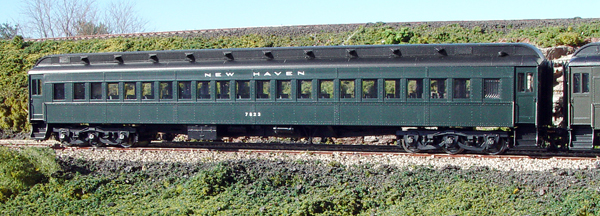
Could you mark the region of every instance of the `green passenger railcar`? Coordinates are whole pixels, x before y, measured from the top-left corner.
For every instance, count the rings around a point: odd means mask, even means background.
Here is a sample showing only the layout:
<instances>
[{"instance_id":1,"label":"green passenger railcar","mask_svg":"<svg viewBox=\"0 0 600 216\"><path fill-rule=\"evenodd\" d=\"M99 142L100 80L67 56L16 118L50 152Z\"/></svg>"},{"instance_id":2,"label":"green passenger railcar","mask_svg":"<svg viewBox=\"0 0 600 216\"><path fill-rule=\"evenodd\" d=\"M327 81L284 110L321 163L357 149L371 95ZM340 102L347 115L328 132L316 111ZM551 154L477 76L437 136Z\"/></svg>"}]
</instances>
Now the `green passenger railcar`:
<instances>
[{"instance_id":1,"label":"green passenger railcar","mask_svg":"<svg viewBox=\"0 0 600 216\"><path fill-rule=\"evenodd\" d=\"M599 145L598 135L600 130L600 43L591 43L581 48L574 53L573 57L566 67L566 75L568 83L566 86L565 92L567 115L567 125L569 126L570 138L569 149L578 150L591 150L595 148Z\"/></svg>"},{"instance_id":2,"label":"green passenger railcar","mask_svg":"<svg viewBox=\"0 0 600 216\"><path fill-rule=\"evenodd\" d=\"M458 153L464 149L498 154L508 147L540 145L540 128L551 124L552 67L537 48L524 44L438 44L434 45L397 45L269 48L72 54L43 57L30 72L30 120L34 128L32 134L33 138L46 139L53 132L62 143L74 145L85 144L100 145L104 144L128 146L154 137L156 133L187 134L192 139L210 140L225 136L250 135L312 137L334 137L391 134L397 135L404 148L413 152L430 149L444 149L451 153ZM480 127L494 127L504 130L478 130Z\"/></svg>"}]
</instances>

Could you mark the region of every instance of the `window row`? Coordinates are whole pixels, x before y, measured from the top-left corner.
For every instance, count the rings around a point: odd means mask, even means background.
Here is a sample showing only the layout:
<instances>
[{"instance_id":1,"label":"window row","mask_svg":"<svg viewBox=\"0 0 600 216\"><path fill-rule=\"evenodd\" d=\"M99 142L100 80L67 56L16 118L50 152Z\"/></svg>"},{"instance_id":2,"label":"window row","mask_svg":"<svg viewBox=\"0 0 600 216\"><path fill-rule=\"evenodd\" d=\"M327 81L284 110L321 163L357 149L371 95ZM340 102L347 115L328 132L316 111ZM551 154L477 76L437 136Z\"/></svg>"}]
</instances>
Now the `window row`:
<instances>
[{"instance_id":1,"label":"window row","mask_svg":"<svg viewBox=\"0 0 600 216\"><path fill-rule=\"evenodd\" d=\"M107 100L119 100L121 96L126 100L136 100L140 98L144 100L165 99L174 99L175 95L179 99L192 99L194 90L196 99L213 99L213 94L216 99L251 99L251 85L250 80L240 80L234 81L224 80L215 82L213 87L210 81L181 81L173 82L169 81L159 82L107 82L104 89L102 83L73 83L73 100L85 100L88 93L91 100L102 100L105 94ZM315 97L325 99L334 97L335 88L333 79L321 79L317 80L256 80L254 86L257 99L292 99L292 82L296 82L296 99L311 99ZM401 79L365 79L361 80L347 79L340 79L339 84L339 97L343 99L350 99L358 97L365 99L374 99L379 98L379 81L383 81L383 98L400 98L401 92ZM427 97L438 99L448 98L448 79L429 79L429 93ZM471 79L452 79L452 97L462 99L471 97ZM406 79L406 98L424 98L425 79ZM496 99L501 98L501 79L483 79L483 98ZM65 83L54 83L53 88L53 100L65 100ZM315 89L313 85L315 81L317 85ZM230 85L236 85L232 89ZM359 92L357 81L360 86ZM215 88L214 93L213 92L211 88ZM177 94L173 94L175 89Z\"/></svg>"}]
</instances>

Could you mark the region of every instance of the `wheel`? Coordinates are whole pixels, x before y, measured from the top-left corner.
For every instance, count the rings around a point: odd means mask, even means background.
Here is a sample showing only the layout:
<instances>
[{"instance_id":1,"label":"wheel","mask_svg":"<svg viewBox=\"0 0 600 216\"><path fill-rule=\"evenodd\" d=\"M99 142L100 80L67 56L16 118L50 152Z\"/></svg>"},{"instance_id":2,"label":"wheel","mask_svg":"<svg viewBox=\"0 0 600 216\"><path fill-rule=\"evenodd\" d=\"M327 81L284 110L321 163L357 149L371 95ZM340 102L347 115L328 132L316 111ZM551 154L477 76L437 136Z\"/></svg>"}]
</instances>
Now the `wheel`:
<instances>
[{"instance_id":1,"label":"wheel","mask_svg":"<svg viewBox=\"0 0 600 216\"><path fill-rule=\"evenodd\" d=\"M488 145L486 152L487 154L492 155L498 155L504 153L508 148L508 143L505 138L500 138L500 140L491 145Z\"/></svg>"},{"instance_id":2,"label":"wheel","mask_svg":"<svg viewBox=\"0 0 600 216\"><path fill-rule=\"evenodd\" d=\"M129 148L135 145L136 144L135 142L137 139L137 135L133 134L130 135L132 136L129 136L125 133L120 133L118 138L119 146L123 147L124 148Z\"/></svg>"},{"instance_id":3,"label":"wheel","mask_svg":"<svg viewBox=\"0 0 600 216\"><path fill-rule=\"evenodd\" d=\"M414 139L414 137L410 135L406 135L403 139L397 141L401 142L401 144L404 150L409 153L418 153L422 150L418 149L418 141Z\"/></svg>"},{"instance_id":4,"label":"wheel","mask_svg":"<svg viewBox=\"0 0 600 216\"><path fill-rule=\"evenodd\" d=\"M98 138L98 134L94 133L95 132L91 132L89 133L88 134L88 142L91 146L96 147L101 147L102 145Z\"/></svg>"},{"instance_id":5,"label":"wheel","mask_svg":"<svg viewBox=\"0 0 600 216\"><path fill-rule=\"evenodd\" d=\"M444 139L443 144L444 144L443 148L446 153L451 154L458 154L463 152L465 150L459 146L458 143L463 141L462 140L460 137L456 136L445 136Z\"/></svg>"}]
</instances>

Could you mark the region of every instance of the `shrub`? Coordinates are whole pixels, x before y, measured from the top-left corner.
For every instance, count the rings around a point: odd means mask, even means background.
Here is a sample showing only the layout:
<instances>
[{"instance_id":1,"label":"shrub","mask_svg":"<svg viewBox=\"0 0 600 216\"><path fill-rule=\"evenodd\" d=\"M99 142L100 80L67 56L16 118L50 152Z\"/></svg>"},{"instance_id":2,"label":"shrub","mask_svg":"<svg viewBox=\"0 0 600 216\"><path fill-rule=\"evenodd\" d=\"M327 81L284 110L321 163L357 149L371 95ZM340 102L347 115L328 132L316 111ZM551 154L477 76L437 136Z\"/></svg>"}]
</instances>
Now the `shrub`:
<instances>
[{"instance_id":1,"label":"shrub","mask_svg":"<svg viewBox=\"0 0 600 216\"><path fill-rule=\"evenodd\" d=\"M558 42L558 44L563 45L575 46L579 46L583 44L583 40L581 36L579 34L572 32L563 32L565 33L561 33L557 36Z\"/></svg>"},{"instance_id":2,"label":"shrub","mask_svg":"<svg viewBox=\"0 0 600 216\"><path fill-rule=\"evenodd\" d=\"M4 147L0 147L0 202L4 202L13 195L38 183L43 182L47 179L42 170L49 173L53 168L49 168L58 166L55 162L54 165L49 165L47 159L43 159L40 161L35 161L33 157L37 155L40 156L36 150L28 150L25 152Z\"/></svg>"},{"instance_id":3,"label":"shrub","mask_svg":"<svg viewBox=\"0 0 600 216\"><path fill-rule=\"evenodd\" d=\"M232 184L235 183L235 179L233 175L233 170L231 167L221 164L211 169L202 171L191 179L188 183L186 188L189 188L191 193L197 196L202 197L213 196L218 194L223 191Z\"/></svg>"}]
</instances>

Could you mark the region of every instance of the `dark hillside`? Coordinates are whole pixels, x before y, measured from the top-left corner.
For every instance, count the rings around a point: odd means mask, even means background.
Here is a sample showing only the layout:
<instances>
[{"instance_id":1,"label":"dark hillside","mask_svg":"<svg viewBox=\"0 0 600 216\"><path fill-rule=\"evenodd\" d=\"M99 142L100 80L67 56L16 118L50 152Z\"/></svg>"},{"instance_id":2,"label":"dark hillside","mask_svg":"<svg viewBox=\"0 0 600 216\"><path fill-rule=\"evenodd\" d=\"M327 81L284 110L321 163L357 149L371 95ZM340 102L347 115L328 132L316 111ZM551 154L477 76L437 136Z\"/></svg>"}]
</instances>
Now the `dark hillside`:
<instances>
[{"instance_id":1,"label":"dark hillside","mask_svg":"<svg viewBox=\"0 0 600 216\"><path fill-rule=\"evenodd\" d=\"M600 19L575 19L483 21L386 23L269 27L207 30L150 33L118 35L106 35L66 38L26 40L18 36L12 40L0 40L0 112L0 129L3 136L28 130L27 119L27 71L32 68L37 60L45 55L67 53L85 53L160 50L233 48L264 47L347 45L392 44L410 43L415 44L440 43L483 43L506 42L524 42L533 44L539 47L550 47L562 45L576 47L600 39Z\"/></svg>"}]
</instances>

